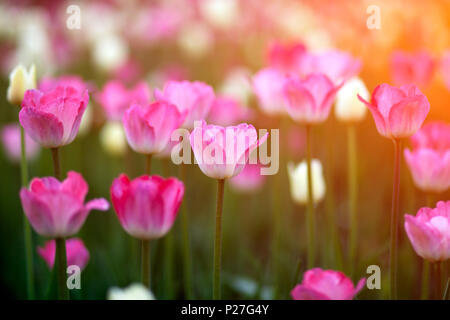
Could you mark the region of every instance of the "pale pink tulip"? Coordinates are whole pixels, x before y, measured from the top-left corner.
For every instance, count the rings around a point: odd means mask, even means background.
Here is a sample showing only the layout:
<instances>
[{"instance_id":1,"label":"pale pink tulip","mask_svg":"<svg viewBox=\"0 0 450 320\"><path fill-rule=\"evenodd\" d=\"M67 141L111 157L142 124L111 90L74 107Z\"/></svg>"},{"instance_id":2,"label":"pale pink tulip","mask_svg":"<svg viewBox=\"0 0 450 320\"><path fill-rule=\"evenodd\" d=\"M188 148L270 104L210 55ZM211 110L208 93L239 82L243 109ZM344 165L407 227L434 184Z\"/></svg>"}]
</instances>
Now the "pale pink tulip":
<instances>
[{"instance_id":1,"label":"pale pink tulip","mask_svg":"<svg viewBox=\"0 0 450 320\"><path fill-rule=\"evenodd\" d=\"M82 270L83 270L89 261L90 255L82 240L78 238L71 238L66 240L65 239L67 263L67 266L76 265ZM38 253L44 260L50 269L53 269L55 258L56 248L56 244L55 240L50 240L45 243L43 247L38 247Z\"/></svg>"},{"instance_id":2,"label":"pale pink tulip","mask_svg":"<svg viewBox=\"0 0 450 320\"><path fill-rule=\"evenodd\" d=\"M20 129L19 124L11 123L3 127L1 131L1 137L6 154L9 159L14 162L19 162L21 158L21 144ZM39 152L39 145L27 135L25 133L26 156L29 161L35 158Z\"/></svg>"},{"instance_id":3,"label":"pale pink tulip","mask_svg":"<svg viewBox=\"0 0 450 320\"><path fill-rule=\"evenodd\" d=\"M264 184L266 180L266 176L261 174L261 170L263 167L260 163L254 164L248 163L240 173L234 177L229 180L231 186L235 191L246 193L250 192L254 192L260 189Z\"/></svg>"},{"instance_id":4,"label":"pale pink tulip","mask_svg":"<svg viewBox=\"0 0 450 320\"><path fill-rule=\"evenodd\" d=\"M186 110L182 115L174 105L164 101L158 101L148 105L144 106L136 104L132 105L125 113L123 117L123 123L127 140L131 148L138 153L149 154L156 154L161 152L166 148L170 141L172 132L179 127L183 123L187 114Z\"/></svg>"},{"instance_id":5,"label":"pale pink tulip","mask_svg":"<svg viewBox=\"0 0 450 320\"><path fill-rule=\"evenodd\" d=\"M80 174L72 171L70 171L67 178L61 182L52 177L35 178L31 181L29 189L23 187L20 192L20 197L25 214L36 232L43 236L53 238L62 238L71 236L79 231L90 211L94 209L104 211L109 208L108 202L103 198L91 200L84 205L84 200L88 190L88 185Z\"/></svg>"},{"instance_id":6,"label":"pale pink tulip","mask_svg":"<svg viewBox=\"0 0 450 320\"><path fill-rule=\"evenodd\" d=\"M433 121L427 123L411 137L411 141L414 148L429 148L441 152L445 152L450 149L450 124L438 121Z\"/></svg>"},{"instance_id":7,"label":"pale pink tulip","mask_svg":"<svg viewBox=\"0 0 450 320\"><path fill-rule=\"evenodd\" d=\"M391 57L391 76L396 86L411 84L415 84L421 87L427 86L430 82L433 75L435 63L431 55L424 51L414 53L410 53L399 51L395 51Z\"/></svg>"},{"instance_id":8,"label":"pale pink tulip","mask_svg":"<svg viewBox=\"0 0 450 320\"><path fill-rule=\"evenodd\" d=\"M434 209L425 207L420 209L416 215L414 216L406 214L405 217L405 224L404 224L406 232L416 253L422 258L432 262L445 261L450 258L450 201L440 201Z\"/></svg>"},{"instance_id":9,"label":"pale pink tulip","mask_svg":"<svg viewBox=\"0 0 450 320\"><path fill-rule=\"evenodd\" d=\"M209 177L217 179L224 179L233 177L239 174L248 161L250 153L267 139L268 132L258 140L258 134L255 128L251 125L244 123L234 126L224 127L213 125L207 125L205 121L202 121L200 126L195 127L190 136L190 143L197 162L202 172Z\"/></svg>"},{"instance_id":10,"label":"pale pink tulip","mask_svg":"<svg viewBox=\"0 0 450 320\"><path fill-rule=\"evenodd\" d=\"M120 222L125 231L135 238L147 240L162 237L169 231L174 222L183 198L184 192L184 186L182 182L174 178L165 179L157 175L149 176L142 176L130 181L126 175L122 174L114 180L110 190L112 202Z\"/></svg>"},{"instance_id":11,"label":"pale pink tulip","mask_svg":"<svg viewBox=\"0 0 450 320\"><path fill-rule=\"evenodd\" d=\"M420 91L415 85L405 85L398 88L385 84L381 84L373 91L370 103L358 95L359 99L368 106L374 119L378 132L383 136L387 138L396 139L409 137L415 133L421 126L427 115L430 109L430 105L427 98Z\"/></svg>"},{"instance_id":12,"label":"pale pink tulip","mask_svg":"<svg viewBox=\"0 0 450 320\"><path fill-rule=\"evenodd\" d=\"M152 96L149 86L144 82L140 82L130 89L127 89L120 81L112 80L105 84L101 92L97 95L96 99L103 109L108 119L112 121L121 121L124 113L130 106L131 104L135 103L145 105L151 102L150 101Z\"/></svg>"},{"instance_id":13,"label":"pale pink tulip","mask_svg":"<svg viewBox=\"0 0 450 320\"><path fill-rule=\"evenodd\" d=\"M243 106L237 101L232 98L226 97L217 97L214 102L210 111L208 118L208 122L218 125L225 126L235 125L236 124L246 120L250 117L250 110Z\"/></svg>"},{"instance_id":14,"label":"pale pink tulip","mask_svg":"<svg viewBox=\"0 0 450 320\"><path fill-rule=\"evenodd\" d=\"M365 278L360 279L356 287L353 284L351 279L341 272L332 270L323 270L319 268L315 268L307 271L304 274L302 283L298 285L291 291L291 295L294 300L352 300L364 286L366 281Z\"/></svg>"},{"instance_id":15,"label":"pale pink tulip","mask_svg":"<svg viewBox=\"0 0 450 320\"><path fill-rule=\"evenodd\" d=\"M81 120L89 100L88 90L81 92L74 88L69 86L65 87L59 86L54 89L46 92L38 90L30 90L26 91L25 96L22 102L22 108L19 114L19 120L26 132L31 138L42 146L48 148L54 148L66 145L73 141L77 135Z\"/></svg>"},{"instance_id":16,"label":"pale pink tulip","mask_svg":"<svg viewBox=\"0 0 450 320\"><path fill-rule=\"evenodd\" d=\"M322 74L310 74L304 80L297 77L289 77L287 81L285 82L283 91L288 112L295 121L303 123L320 123L325 121L328 117L338 89L326 75Z\"/></svg>"},{"instance_id":17,"label":"pale pink tulip","mask_svg":"<svg viewBox=\"0 0 450 320\"><path fill-rule=\"evenodd\" d=\"M283 90L286 79L286 75L277 69L273 68L266 68L261 70L256 74L253 77L252 83L254 92L258 99L259 105L264 113L271 115L278 115L286 112L286 106L284 98Z\"/></svg>"},{"instance_id":18,"label":"pale pink tulip","mask_svg":"<svg viewBox=\"0 0 450 320\"><path fill-rule=\"evenodd\" d=\"M40 80L38 87L40 91L47 92L53 90L59 86L66 87L71 87L75 89L81 93L85 92L86 90L91 91L92 89L81 77L74 75L67 75L56 78L45 77Z\"/></svg>"},{"instance_id":19,"label":"pale pink tulip","mask_svg":"<svg viewBox=\"0 0 450 320\"><path fill-rule=\"evenodd\" d=\"M168 81L165 85L162 91L156 88L154 94L156 100L160 100L169 102L175 105L181 114L187 111L187 116L183 125L183 127L190 129L193 128L195 121L206 119L214 101L215 97L212 87L202 82L196 81L192 82L186 81Z\"/></svg>"}]
</instances>

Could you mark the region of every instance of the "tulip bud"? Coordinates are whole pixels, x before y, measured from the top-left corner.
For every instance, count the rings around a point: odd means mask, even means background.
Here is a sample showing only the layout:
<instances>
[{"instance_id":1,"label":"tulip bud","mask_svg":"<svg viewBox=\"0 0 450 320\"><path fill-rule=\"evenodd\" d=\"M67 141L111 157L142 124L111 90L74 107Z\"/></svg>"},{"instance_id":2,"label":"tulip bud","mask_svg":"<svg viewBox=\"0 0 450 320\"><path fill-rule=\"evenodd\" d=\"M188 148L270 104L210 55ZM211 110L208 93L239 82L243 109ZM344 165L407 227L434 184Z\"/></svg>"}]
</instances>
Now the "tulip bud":
<instances>
[{"instance_id":1,"label":"tulip bud","mask_svg":"<svg viewBox=\"0 0 450 320\"><path fill-rule=\"evenodd\" d=\"M294 201L299 204L306 204L308 201L308 189L307 168L307 164L305 160L304 160L295 167L293 163L288 163L288 172L289 176L290 184L291 195ZM312 159L311 165L312 175L313 195L313 199L314 203L317 203L324 198L326 189L322 170L322 166L320 161L316 159Z\"/></svg>"},{"instance_id":2,"label":"tulip bud","mask_svg":"<svg viewBox=\"0 0 450 320\"><path fill-rule=\"evenodd\" d=\"M153 293L143 285L138 283L136 283L131 285L126 288L122 289L115 287L109 289L107 299L110 300L155 300Z\"/></svg>"},{"instance_id":3,"label":"tulip bud","mask_svg":"<svg viewBox=\"0 0 450 320\"><path fill-rule=\"evenodd\" d=\"M28 71L21 65L17 65L14 69L10 74L9 79L9 86L7 90L7 99L11 104L15 105L20 106L24 97L25 91L36 88L36 74L35 67L33 64Z\"/></svg>"},{"instance_id":4,"label":"tulip bud","mask_svg":"<svg viewBox=\"0 0 450 320\"><path fill-rule=\"evenodd\" d=\"M336 98L335 111L335 115L338 120L345 121L358 121L362 120L365 116L367 107L357 98L358 93L363 99L370 100L370 94L363 81L358 77L354 77L344 84L344 85L338 92Z\"/></svg>"},{"instance_id":5,"label":"tulip bud","mask_svg":"<svg viewBox=\"0 0 450 320\"><path fill-rule=\"evenodd\" d=\"M100 142L103 148L109 153L113 155L122 155L126 151L127 143L124 130L121 123L113 121L105 124L101 130L100 135Z\"/></svg>"}]
</instances>

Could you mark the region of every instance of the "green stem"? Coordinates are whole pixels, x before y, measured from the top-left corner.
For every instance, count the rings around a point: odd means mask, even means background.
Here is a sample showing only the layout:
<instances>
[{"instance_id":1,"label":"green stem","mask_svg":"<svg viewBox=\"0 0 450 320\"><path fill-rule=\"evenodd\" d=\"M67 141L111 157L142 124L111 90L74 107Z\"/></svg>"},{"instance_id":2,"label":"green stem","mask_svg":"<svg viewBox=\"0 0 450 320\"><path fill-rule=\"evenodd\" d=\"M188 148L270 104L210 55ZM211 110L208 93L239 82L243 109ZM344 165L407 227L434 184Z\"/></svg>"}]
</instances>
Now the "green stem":
<instances>
[{"instance_id":1,"label":"green stem","mask_svg":"<svg viewBox=\"0 0 450 320\"><path fill-rule=\"evenodd\" d=\"M423 260L422 269L422 285L421 296L421 300L425 300L428 299L429 293L429 280L430 268L430 264L427 260Z\"/></svg>"},{"instance_id":2,"label":"green stem","mask_svg":"<svg viewBox=\"0 0 450 320\"><path fill-rule=\"evenodd\" d=\"M391 299L396 300L397 298L397 280L398 258L398 244L399 222L399 200L400 186L401 156L401 140L393 139L394 147L394 166L393 189L392 201L391 222L391 231L390 254L390 295Z\"/></svg>"},{"instance_id":3,"label":"green stem","mask_svg":"<svg viewBox=\"0 0 450 320\"><path fill-rule=\"evenodd\" d=\"M152 164L152 154L148 154L147 156L146 154L146 166L145 170L146 175L150 175L151 174Z\"/></svg>"},{"instance_id":4,"label":"green stem","mask_svg":"<svg viewBox=\"0 0 450 320\"><path fill-rule=\"evenodd\" d=\"M150 273L151 275L150 258L150 240L141 240L141 274L142 284L148 288L150 288L151 282L151 278Z\"/></svg>"},{"instance_id":5,"label":"green stem","mask_svg":"<svg viewBox=\"0 0 450 320\"><path fill-rule=\"evenodd\" d=\"M308 269L314 268L315 263L315 245L314 241L315 235L315 222L313 189L313 185L311 163L312 159L311 148L312 143L311 140L311 126L306 124L306 154L307 170L308 192L308 199L306 219L307 231L307 243L308 247L307 258L307 265Z\"/></svg>"},{"instance_id":6,"label":"green stem","mask_svg":"<svg viewBox=\"0 0 450 320\"><path fill-rule=\"evenodd\" d=\"M355 268L357 263L356 259L358 226L357 205L357 149L356 134L354 125L348 125L347 129L348 149L348 185L349 207L349 216L350 220L349 224L350 228L349 233L349 253L350 271L350 275L353 276Z\"/></svg>"},{"instance_id":7,"label":"green stem","mask_svg":"<svg viewBox=\"0 0 450 320\"><path fill-rule=\"evenodd\" d=\"M58 300L69 300L69 293L67 287L66 280L67 258L66 253L65 238L58 238L54 241L56 241L56 264L58 283Z\"/></svg>"},{"instance_id":8,"label":"green stem","mask_svg":"<svg viewBox=\"0 0 450 320\"><path fill-rule=\"evenodd\" d=\"M192 268L190 244L189 227L189 222L187 208L187 203L185 199L182 204L181 212L182 224L183 253L183 264L184 288L185 298L189 300L193 298L192 281ZM180 178L186 186L187 181L186 166L183 162L180 166Z\"/></svg>"},{"instance_id":9,"label":"green stem","mask_svg":"<svg viewBox=\"0 0 450 320\"><path fill-rule=\"evenodd\" d=\"M59 180L61 179L61 171L59 153L59 148L51 148L53 162L54 172L55 178Z\"/></svg>"},{"instance_id":10,"label":"green stem","mask_svg":"<svg viewBox=\"0 0 450 320\"><path fill-rule=\"evenodd\" d=\"M274 176L274 186L272 194L273 198L272 201L273 209L272 207L273 215L273 230L272 257L272 261L274 281L274 300L279 299L279 263L280 241L281 223L280 200L280 175L279 173Z\"/></svg>"},{"instance_id":11,"label":"green stem","mask_svg":"<svg viewBox=\"0 0 450 320\"><path fill-rule=\"evenodd\" d=\"M33 248L32 239L32 233L30 225L25 215L23 217L24 243L25 245L26 274L27 278L27 296L29 300L34 299L34 268L32 246ZM21 142L21 173L22 187L27 187L28 183L28 169L26 155L25 134L24 130L22 126L20 126Z\"/></svg>"},{"instance_id":12,"label":"green stem","mask_svg":"<svg viewBox=\"0 0 450 320\"><path fill-rule=\"evenodd\" d=\"M222 214L224 191L224 179L219 179L218 182L217 196L216 217L215 237L214 244L214 250L213 273L213 300L221 300L221 285L220 281L221 269L222 243Z\"/></svg>"},{"instance_id":13,"label":"green stem","mask_svg":"<svg viewBox=\"0 0 450 320\"><path fill-rule=\"evenodd\" d=\"M172 231L170 231L165 238L165 243L164 241L165 249L165 263L166 267L164 272L165 286L165 294L167 299L173 299L174 285L174 235Z\"/></svg>"}]
</instances>

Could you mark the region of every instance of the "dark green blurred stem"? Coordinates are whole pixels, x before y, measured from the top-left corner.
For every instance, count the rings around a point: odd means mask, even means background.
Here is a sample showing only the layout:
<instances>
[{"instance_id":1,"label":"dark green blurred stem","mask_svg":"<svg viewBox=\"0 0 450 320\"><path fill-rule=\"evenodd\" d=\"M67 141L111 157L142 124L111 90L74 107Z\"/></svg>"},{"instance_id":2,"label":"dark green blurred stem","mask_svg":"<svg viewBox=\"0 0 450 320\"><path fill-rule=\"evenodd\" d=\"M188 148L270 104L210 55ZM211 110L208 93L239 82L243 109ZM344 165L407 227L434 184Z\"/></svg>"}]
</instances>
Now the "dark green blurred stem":
<instances>
[{"instance_id":1,"label":"dark green blurred stem","mask_svg":"<svg viewBox=\"0 0 450 320\"><path fill-rule=\"evenodd\" d=\"M151 272L150 267L150 240L141 240L141 276L142 284L146 287L150 289L151 282L151 278L150 276Z\"/></svg>"},{"instance_id":2,"label":"dark green blurred stem","mask_svg":"<svg viewBox=\"0 0 450 320\"><path fill-rule=\"evenodd\" d=\"M430 268L430 264L427 260L423 260L422 271L422 284L421 295L421 299L424 300L428 299L429 293L429 280Z\"/></svg>"},{"instance_id":3,"label":"dark green blurred stem","mask_svg":"<svg viewBox=\"0 0 450 320\"><path fill-rule=\"evenodd\" d=\"M353 124L349 124L347 127L348 167L348 180L349 214L350 221L349 222L349 252L350 274L352 277L357 263L356 259L357 245L358 222L357 209L357 147L355 127Z\"/></svg>"},{"instance_id":4,"label":"dark green blurred stem","mask_svg":"<svg viewBox=\"0 0 450 320\"><path fill-rule=\"evenodd\" d=\"M307 233L307 246L308 250L307 255L307 266L309 270L315 266L315 245L314 241L315 235L315 225L313 188L312 171L311 165L312 155L311 149L312 147L311 126L306 124L306 152L307 170L308 192L308 199L306 219Z\"/></svg>"},{"instance_id":5,"label":"dark green blurred stem","mask_svg":"<svg viewBox=\"0 0 450 320\"><path fill-rule=\"evenodd\" d=\"M27 273L27 296L29 300L34 299L34 268L32 248L33 248L32 239L32 233L30 225L25 215L23 217L24 243L25 247L26 275ZM23 128L20 124L21 146L21 173L22 187L28 187L28 169L26 156L25 133Z\"/></svg>"},{"instance_id":6,"label":"dark green blurred stem","mask_svg":"<svg viewBox=\"0 0 450 320\"><path fill-rule=\"evenodd\" d=\"M225 179L220 179L216 182L218 182L217 195L216 218L214 249L213 272L213 300L221 300L221 282L220 278L221 272L222 243L222 215L224 192L224 187Z\"/></svg>"},{"instance_id":7,"label":"dark green blurred stem","mask_svg":"<svg viewBox=\"0 0 450 320\"><path fill-rule=\"evenodd\" d=\"M281 223L280 196L280 172L274 176L274 186L272 190L272 200L273 222L272 255L273 253L272 260L273 271L274 285L274 299L279 299L279 274L280 242Z\"/></svg>"},{"instance_id":8,"label":"dark green blurred stem","mask_svg":"<svg viewBox=\"0 0 450 320\"><path fill-rule=\"evenodd\" d=\"M150 175L151 174L152 164L152 154L148 154L147 156L146 154L146 165L145 169L146 171L145 170L146 175Z\"/></svg>"},{"instance_id":9,"label":"dark green blurred stem","mask_svg":"<svg viewBox=\"0 0 450 320\"><path fill-rule=\"evenodd\" d=\"M54 241L56 241L56 266L58 282L58 300L69 300L69 294L66 282L66 274L67 264L65 240L64 238L58 238Z\"/></svg>"},{"instance_id":10,"label":"dark green blurred stem","mask_svg":"<svg viewBox=\"0 0 450 320\"><path fill-rule=\"evenodd\" d=\"M183 263L184 287L185 299L189 300L193 298L192 291L192 272L190 244L189 227L189 221L188 216L186 198L182 204L181 210L182 226L183 252ZM180 166L180 178L186 186L187 183L186 164L182 163Z\"/></svg>"},{"instance_id":11,"label":"dark green blurred stem","mask_svg":"<svg viewBox=\"0 0 450 320\"><path fill-rule=\"evenodd\" d=\"M54 171L54 175L56 179L60 180L61 178L61 171L59 153L59 148L51 148L53 163Z\"/></svg>"},{"instance_id":12,"label":"dark green blurred stem","mask_svg":"<svg viewBox=\"0 0 450 320\"><path fill-rule=\"evenodd\" d=\"M400 183L401 161L401 139L393 139L394 147L394 165L393 188L392 200L391 221L391 230L390 253L390 298L396 301L397 297L397 280L398 258L398 243L399 221L399 203Z\"/></svg>"},{"instance_id":13,"label":"dark green blurred stem","mask_svg":"<svg viewBox=\"0 0 450 320\"><path fill-rule=\"evenodd\" d=\"M435 272L434 273L434 280L435 298L436 300L440 300L442 297L442 286L441 281L442 283L441 272L441 262L435 262L434 265Z\"/></svg>"},{"instance_id":14,"label":"dark green blurred stem","mask_svg":"<svg viewBox=\"0 0 450 320\"><path fill-rule=\"evenodd\" d=\"M165 238L164 243L165 251L164 249L165 269L164 275L165 283L165 293L166 299L173 299L174 285L174 235L172 230L170 230ZM162 162L162 168L164 177L166 178L170 176L170 169L169 158L165 158L161 160Z\"/></svg>"}]
</instances>

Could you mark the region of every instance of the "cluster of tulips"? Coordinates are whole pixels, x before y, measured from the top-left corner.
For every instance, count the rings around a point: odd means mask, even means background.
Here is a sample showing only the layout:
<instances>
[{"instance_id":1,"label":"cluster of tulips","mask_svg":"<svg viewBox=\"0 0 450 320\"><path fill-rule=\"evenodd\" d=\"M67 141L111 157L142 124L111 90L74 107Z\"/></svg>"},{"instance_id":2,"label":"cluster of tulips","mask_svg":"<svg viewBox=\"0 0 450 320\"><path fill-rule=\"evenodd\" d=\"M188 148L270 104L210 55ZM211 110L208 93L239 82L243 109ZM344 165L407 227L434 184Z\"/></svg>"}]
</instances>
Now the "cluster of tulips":
<instances>
[{"instance_id":1,"label":"cluster of tulips","mask_svg":"<svg viewBox=\"0 0 450 320\"><path fill-rule=\"evenodd\" d=\"M302 45L276 45L270 51L269 66L256 73L250 81L262 111L273 117L288 116L306 131L306 159L297 165L287 164L292 198L297 204L306 205L307 268L302 281L291 290L292 299L352 299L366 285L364 276L356 285L341 271L320 269L318 264L315 205L325 196L325 185L320 160L313 159L312 148L313 129L326 121L334 103L336 117L346 124L348 136L349 266L355 265L358 242L358 185L357 176L356 123L364 117L367 108L371 111L378 133L393 142L395 150L391 221L390 263L390 298L397 299L398 241L401 224L399 200L402 141L410 137L414 149L404 149L404 155L416 186L427 193L436 195L450 188L450 125L438 122L423 124L430 110L428 99L413 83L396 87L386 84L377 85L370 98L364 83L357 77L362 63L345 52L333 51L318 54L307 51ZM244 116L232 101L216 96L212 87L200 81L167 81L163 88L152 93L146 83L142 82L130 89L118 80L108 82L96 96L108 119L121 127L130 148L145 157L146 173L132 180L124 173L114 179L110 188L111 203L124 230L131 236L141 241L141 283L150 290L150 241L164 237L172 228L185 194L185 163L180 164L180 178L152 175L153 158L167 158L179 151L173 138L174 132L181 127L188 135L179 138L188 139L200 171L217 182L217 198L214 245L212 298L221 299L222 214L225 182L231 180L239 188L252 188L261 182L261 164L248 164L250 157L268 138L267 134L259 136L254 126L246 123L229 125ZM109 202L102 198L84 202L89 188L81 173L69 171L64 181L60 167L59 149L76 139L89 99L89 85L76 76L45 79L36 84L34 67L28 71L19 65L11 74L7 97L10 103L19 107L22 183L20 197L26 218L24 225L27 262L28 289L31 298L33 290L32 240L30 225L36 233L51 240L38 250L49 266L55 266L58 276L58 297L69 298L66 282L67 265L78 265L82 270L90 256L81 239L74 237L83 225L91 210L108 210ZM450 201L439 201L419 210L416 215L404 215L404 227L415 252L426 261L425 272L429 272L430 266L434 267L436 297L442 295L441 264L450 258ZM36 144L51 150L54 168L54 177L33 178L28 184L26 155L34 152L28 149ZM188 249L184 251L185 287L190 288L190 268L189 239L184 237ZM189 223L183 225L185 235L189 232ZM182 210L185 222L189 220L186 210ZM112 295L123 299L123 294L116 292ZM217 110L213 117L208 116L211 110ZM146 291L145 297L154 297ZM215 124L206 124L212 119Z\"/></svg>"}]
</instances>

